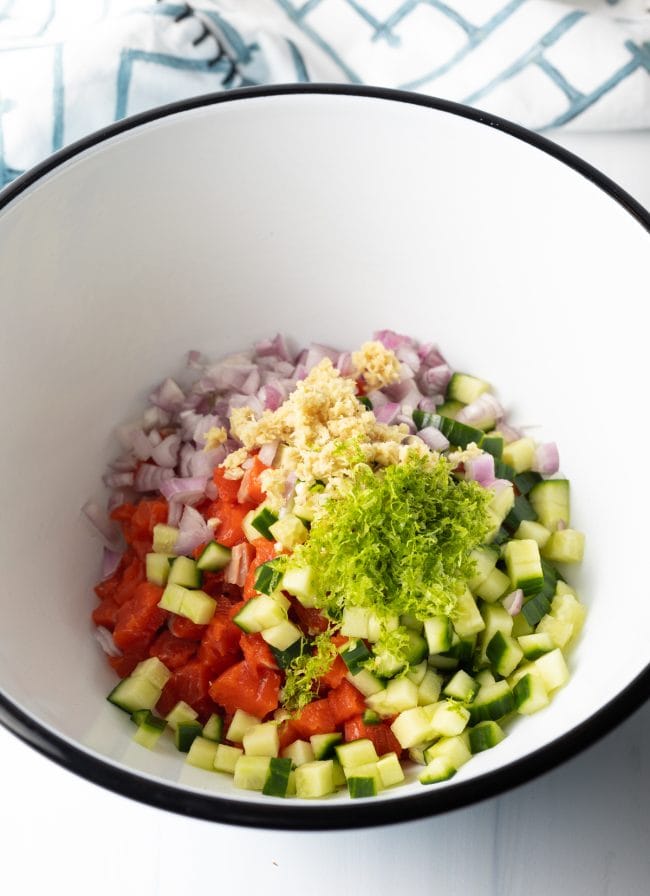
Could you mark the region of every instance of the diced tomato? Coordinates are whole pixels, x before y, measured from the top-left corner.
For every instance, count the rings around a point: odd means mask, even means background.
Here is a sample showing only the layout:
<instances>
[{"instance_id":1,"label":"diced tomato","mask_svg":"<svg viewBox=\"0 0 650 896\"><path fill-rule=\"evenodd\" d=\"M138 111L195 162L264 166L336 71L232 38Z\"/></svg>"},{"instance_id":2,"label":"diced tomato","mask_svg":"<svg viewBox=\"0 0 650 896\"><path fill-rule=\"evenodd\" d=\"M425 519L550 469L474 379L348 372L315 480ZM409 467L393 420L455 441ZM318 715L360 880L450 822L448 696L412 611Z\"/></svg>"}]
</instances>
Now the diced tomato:
<instances>
[{"instance_id":1,"label":"diced tomato","mask_svg":"<svg viewBox=\"0 0 650 896\"><path fill-rule=\"evenodd\" d=\"M275 543L264 538L260 538L255 540L251 543L255 550L255 558L250 562L248 574L245 582L243 593L245 600L257 595L254 586L257 567L276 557L278 552L276 552Z\"/></svg>"},{"instance_id":2,"label":"diced tomato","mask_svg":"<svg viewBox=\"0 0 650 896\"><path fill-rule=\"evenodd\" d=\"M231 547L245 540L242 524L244 518L254 505L250 504L235 504L223 501L219 501L212 505L214 515L221 521L215 531L215 541L227 547Z\"/></svg>"},{"instance_id":3,"label":"diced tomato","mask_svg":"<svg viewBox=\"0 0 650 896\"><path fill-rule=\"evenodd\" d=\"M241 631L232 621L229 616L229 612L220 607L219 602L214 617L208 625L202 639L198 657L203 662L209 667L212 677L219 675L240 658L240 643Z\"/></svg>"},{"instance_id":4,"label":"diced tomato","mask_svg":"<svg viewBox=\"0 0 650 896\"><path fill-rule=\"evenodd\" d=\"M267 669L272 669L277 670L278 667L270 648L259 633L253 634L243 634L240 639L240 645L245 659L251 667L257 670L258 672Z\"/></svg>"},{"instance_id":5,"label":"diced tomato","mask_svg":"<svg viewBox=\"0 0 650 896\"><path fill-rule=\"evenodd\" d=\"M336 725L335 720L328 699L322 699L313 701L304 708L291 722L300 735L306 739L315 734L334 732Z\"/></svg>"},{"instance_id":6,"label":"diced tomato","mask_svg":"<svg viewBox=\"0 0 650 896\"><path fill-rule=\"evenodd\" d=\"M357 715L363 713L366 707L364 696L348 681L344 679L335 689L330 692L327 698L329 702L331 711L337 726Z\"/></svg>"},{"instance_id":7,"label":"diced tomato","mask_svg":"<svg viewBox=\"0 0 650 896\"><path fill-rule=\"evenodd\" d=\"M314 635L325 631L328 626L328 622L318 609L314 608L304 608L296 598L291 598L292 609L297 619L300 626L306 634Z\"/></svg>"},{"instance_id":8,"label":"diced tomato","mask_svg":"<svg viewBox=\"0 0 650 896\"><path fill-rule=\"evenodd\" d=\"M278 707L281 682L280 674L270 669L258 674L245 660L225 670L210 686L210 695L214 701L233 713L238 708L259 718L263 718Z\"/></svg>"},{"instance_id":9,"label":"diced tomato","mask_svg":"<svg viewBox=\"0 0 650 896\"><path fill-rule=\"evenodd\" d=\"M337 688L347 677L348 669L340 655L337 654L332 665L327 673L319 679L319 683L326 688Z\"/></svg>"},{"instance_id":10,"label":"diced tomato","mask_svg":"<svg viewBox=\"0 0 650 896\"><path fill-rule=\"evenodd\" d=\"M223 501L234 503L237 501L237 496L240 488L241 480L234 480L226 478L226 472L224 468L218 467L214 470L213 480L218 490L219 498Z\"/></svg>"},{"instance_id":11,"label":"diced tomato","mask_svg":"<svg viewBox=\"0 0 650 896\"><path fill-rule=\"evenodd\" d=\"M296 740L300 739L300 734L291 720L289 719L280 723L278 727L279 744L281 750L292 743Z\"/></svg>"},{"instance_id":12,"label":"diced tomato","mask_svg":"<svg viewBox=\"0 0 650 896\"><path fill-rule=\"evenodd\" d=\"M120 606L116 601L111 598L105 598L93 612L92 615L93 622L98 626L102 626L112 631L114 627Z\"/></svg>"},{"instance_id":13,"label":"diced tomato","mask_svg":"<svg viewBox=\"0 0 650 896\"><path fill-rule=\"evenodd\" d=\"M149 656L157 656L166 667L173 671L178 669L192 659L198 648L197 641L175 637L169 630L163 630L155 639L149 649Z\"/></svg>"},{"instance_id":14,"label":"diced tomato","mask_svg":"<svg viewBox=\"0 0 650 896\"><path fill-rule=\"evenodd\" d=\"M166 522L168 513L168 505L164 499L142 499L137 505L125 504L114 509L111 514L111 519L120 522L125 539L137 552L140 557L151 550L152 534L155 525Z\"/></svg>"},{"instance_id":15,"label":"diced tomato","mask_svg":"<svg viewBox=\"0 0 650 896\"><path fill-rule=\"evenodd\" d=\"M200 641L205 633L207 625L199 625L184 617L172 613L168 621L168 627L170 631L175 637Z\"/></svg>"},{"instance_id":16,"label":"diced tomato","mask_svg":"<svg viewBox=\"0 0 650 896\"><path fill-rule=\"evenodd\" d=\"M136 510L136 506L128 501L112 509L110 516L111 519L122 524L130 522Z\"/></svg>"},{"instance_id":17,"label":"diced tomato","mask_svg":"<svg viewBox=\"0 0 650 896\"><path fill-rule=\"evenodd\" d=\"M142 582L137 587L132 598L122 605L117 615L113 636L116 645L125 652L149 646L156 632L165 621L168 613L157 606L163 592L163 588L148 582Z\"/></svg>"},{"instance_id":18,"label":"diced tomato","mask_svg":"<svg viewBox=\"0 0 650 896\"><path fill-rule=\"evenodd\" d=\"M139 662L147 658L147 652L146 647L135 651L127 652L118 657L108 656L108 662L120 678L125 678L131 674Z\"/></svg>"},{"instance_id":19,"label":"diced tomato","mask_svg":"<svg viewBox=\"0 0 650 896\"><path fill-rule=\"evenodd\" d=\"M389 752L396 752L399 756L402 751L401 746L390 729L389 725L385 722L371 725L365 725L360 714L344 723L344 738L346 742L362 738L366 738L372 741L379 756Z\"/></svg>"},{"instance_id":20,"label":"diced tomato","mask_svg":"<svg viewBox=\"0 0 650 896\"><path fill-rule=\"evenodd\" d=\"M256 456L251 467L247 469L243 477L240 481L240 486L237 496L238 502L247 503L259 504L263 502L266 496L261 486L260 478L262 473L269 467L260 461L258 457Z\"/></svg>"},{"instance_id":21,"label":"diced tomato","mask_svg":"<svg viewBox=\"0 0 650 896\"><path fill-rule=\"evenodd\" d=\"M204 722L214 710L214 705L209 696L210 680L210 670L206 665L195 658L173 673L163 689L161 696L156 706L161 715L166 716L177 703L182 700L189 704L199 715L200 720Z\"/></svg>"}]
</instances>

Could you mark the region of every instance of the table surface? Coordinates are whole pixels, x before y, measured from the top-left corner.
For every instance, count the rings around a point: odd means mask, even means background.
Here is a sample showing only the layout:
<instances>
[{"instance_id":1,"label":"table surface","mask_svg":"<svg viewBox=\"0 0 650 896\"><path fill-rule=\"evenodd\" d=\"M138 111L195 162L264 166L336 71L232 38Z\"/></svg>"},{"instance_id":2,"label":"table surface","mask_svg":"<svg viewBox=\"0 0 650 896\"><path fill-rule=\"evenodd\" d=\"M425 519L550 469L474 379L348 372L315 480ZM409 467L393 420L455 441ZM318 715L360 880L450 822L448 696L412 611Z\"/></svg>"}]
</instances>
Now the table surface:
<instances>
[{"instance_id":1,"label":"table surface","mask_svg":"<svg viewBox=\"0 0 650 896\"><path fill-rule=\"evenodd\" d=\"M4 855L2 891L21 893L49 892L59 880L69 894L113 895L119 891L147 896L173 896L186 891L217 892L232 883L245 895L263 887L266 896L276 896L302 884L311 896L338 892L383 894L421 890L473 896L540 896L552 893L561 896L645 896L650 888L650 706L646 706L595 746L554 771L503 796L442 816L397 826L351 832L295 833L249 830L190 820L152 809L107 792L57 767L0 728L0 788L3 810L0 820L0 855ZM628 134L550 135L603 171L650 209L650 131Z\"/></svg>"}]
</instances>

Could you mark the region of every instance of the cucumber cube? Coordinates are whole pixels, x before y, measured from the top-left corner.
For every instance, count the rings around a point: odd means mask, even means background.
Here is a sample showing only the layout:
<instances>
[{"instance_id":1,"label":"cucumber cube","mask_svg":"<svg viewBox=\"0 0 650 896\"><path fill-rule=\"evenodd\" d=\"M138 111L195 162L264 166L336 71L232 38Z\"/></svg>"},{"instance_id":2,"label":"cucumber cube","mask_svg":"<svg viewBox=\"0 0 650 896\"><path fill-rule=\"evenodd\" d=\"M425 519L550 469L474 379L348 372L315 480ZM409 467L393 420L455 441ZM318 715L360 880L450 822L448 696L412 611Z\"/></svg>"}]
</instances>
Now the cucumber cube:
<instances>
[{"instance_id":1,"label":"cucumber cube","mask_svg":"<svg viewBox=\"0 0 650 896\"><path fill-rule=\"evenodd\" d=\"M140 722L133 738L135 742L148 749L153 749L166 727L166 721L155 716L149 711L145 711L144 716Z\"/></svg>"},{"instance_id":2,"label":"cucumber cube","mask_svg":"<svg viewBox=\"0 0 650 896\"><path fill-rule=\"evenodd\" d=\"M546 690L550 692L565 685L569 679L569 672L563 655L560 649L556 649L535 660L535 664L540 674Z\"/></svg>"},{"instance_id":3,"label":"cucumber cube","mask_svg":"<svg viewBox=\"0 0 650 896\"><path fill-rule=\"evenodd\" d=\"M534 460L535 450L535 443L533 439L526 437L512 442L504 446L502 457L503 462L513 468L517 474L531 469Z\"/></svg>"},{"instance_id":4,"label":"cucumber cube","mask_svg":"<svg viewBox=\"0 0 650 896\"><path fill-rule=\"evenodd\" d=\"M510 713L515 709L515 701L508 682L504 680L491 684L487 684L482 686L470 708L470 714L472 723L488 720L497 720Z\"/></svg>"},{"instance_id":5,"label":"cucumber cube","mask_svg":"<svg viewBox=\"0 0 650 896\"><path fill-rule=\"evenodd\" d=\"M145 568L147 581L162 587L167 584L170 567L169 562L171 555L159 553L147 553L145 560Z\"/></svg>"},{"instance_id":6,"label":"cucumber cube","mask_svg":"<svg viewBox=\"0 0 650 896\"><path fill-rule=\"evenodd\" d=\"M453 631L450 618L446 616L437 616L424 621L424 632L430 654L438 654L443 653L451 648Z\"/></svg>"},{"instance_id":7,"label":"cucumber cube","mask_svg":"<svg viewBox=\"0 0 650 896\"><path fill-rule=\"evenodd\" d=\"M244 736L248 730L255 726L261 724L261 720L239 709L237 709L232 719L226 735L227 740L237 743L242 743Z\"/></svg>"},{"instance_id":8,"label":"cucumber cube","mask_svg":"<svg viewBox=\"0 0 650 896\"><path fill-rule=\"evenodd\" d=\"M342 618L341 634L349 638L357 638L368 639L368 625L370 614L368 609L360 607L344 607Z\"/></svg>"},{"instance_id":9,"label":"cucumber cube","mask_svg":"<svg viewBox=\"0 0 650 896\"><path fill-rule=\"evenodd\" d=\"M551 533L541 552L545 558L554 562L571 563L577 563L582 561L584 554L585 537L583 533L573 529L568 528Z\"/></svg>"},{"instance_id":10,"label":"cucumber cube","mask_svg":"<svg viewBox=\"0 0 650 896\"><path fill-rule=\"evenodd\" d=\"M334 793L333 760L316 761L304 764L297 768L295 772L296 794L299 798L318 798Z\"/></svg>"},{"instance_id":11,"label":"cucumber cube","mask_svg":"<svg viewBox=\"0 0 650 896\"><path fill-rule=\"evenodd\" d=\"M231 557L231 549L213 541L207 545L203 550L197 561L197 568L202 571L209 571L213 572L223 570L228 564Z\"/></svg>"},{"instance_id":12,"label":"cucumber cube","mask_svg":"<svg viewBox=\"0 0 650 896\"><path fill-rule=\"evenodd\" d=\"M271 761L269 757L248 756L242 755L237 760L234 771L234 785L239 788L249 790L258 791L262 791L266 782Z\"/></svg>"},{"instance_id":13,"label":"cucumber cube","mask_svg":"<svg viewBox=\"0 0 650 896\"><path fill-rule=\"evenodd\" d=\"M442 686L442 677L432 669L428 669L418 687L418 706L424 706L432 704L438 700Z\"/></svg>"},{"instance_id":14,"label":"cucumber cube","mask_svg":"<svg viewBox=\"0 0 650 896\"><path fill-rule=\"evenodd\" d=\"M184 701L178 701L165 719L174 732L180 723L189 723L195 721L198 717L198 713L188 704Z\"/></svg>"},{"instance_id":15,"label":"cucumber cube","mask_svg":"<svg viewBox=\"0 0 650 896\"><path fill-rule=\"evenodd\" d=\"M539 522L552 532L556 530L558 522L562 521L568 527L570 523L570 485L568 480L560 479L548 479L538 483L531 490L528 497L538 516Z\"/></svg>"},{"instance_id":16,"label":"cucumber cube","mask_svg":"<svg viewBox=\"0 0 650 896\"><path fill-rule=\"evenodd\" d=\"M152 710L160 697L161 689L144 677L134 677L133 675L122 680L107 696L107 700L130 714L138 710L144 709Z\"/></svg>"},{"instance_id":17,"label":"cucumber cube","mask_svg":"<svg viewBox=\"0 0 650 896\"><path fill-rule=\"evenodd\" d=\"M497 601L511 590L511 584L509 576L499 569L495 567L485 580L475 590L476 595L488 603L494 603Z\"/></svg>"},{"instance_id":18,"label":"cucumber cube","mask_svg":"<svg viewBox=\"0 0 650 896\"><path fill-rule=\"evenodd\" d=\"M316 757L311 743L303 740L296 740L282 750L281 757L290 759L296 768L309 762L313 762Z\"/></svg>"},{"instance_id":19,"label":"cucumber cube","mask_svg":"<svg viewBox=\"0 0 650 896\"><path fill-rule=\"evenodd\" d=\"M514 538L522 540L531 539L537 543L541 551L547 542L551 534L549 530L540 523L532 520L522 520L514 534Z\"/></svg>"},{"instance_id":20,"label":"cucumber cube","mask_svg":"<svg viewBox=\"0 0 650 896\"><path fill-rule=\"evenodd\" d=\"M375 796L382 789L381 779L376 763L370 763L362 766L357 766L350 769L344 769L350 795L353 798L368 796Z\"/></svg>"},{"instance_id":21,"label":"cucumber cube","mask_svg":"<svg viewBox=\"0 0 650 896\"><path fill-rule=\"evenodd\" d=\"M470 712L464 707L454 701L446 700L433 705L433 707L425 708L425 712L429 715L432 733L438 736L451 737L459 734L464 730L468 723L470 718Z\"/></svg>"},{"instance_id":22,"label":"cucumber cube","mask_svg":"<svg viewBox=\"0 0 650 896\"><path fill-rule=\"evenodd\" d=\"M382 788L386 788L402 782L405 778L403 770L396 752L391 752L380 757L376 764L380 779Z\"/></svg>"},{"instance_id":23,"label":"cucumber cube","mask_svg":"<svg viewBox=\"0 0 650 896\"><path fill-rule=\"evenodd\" d=\"M214 771L214 766L218 745L213 741L201 736L196 736L192 742L186 757L186 762L191 765L209 771Z\"/></svg>"},{"instance_id":24,"label":"cucumber cube","mask_svg":"<svg viewBox=\"0 0 650 896\"><path fill-rule=\"evenodd\" d=\"M515 639L501 631L497 631L493 636L486 648L486 654L496 672L503 677L510 675L520 662L523 657L523 651Z\"/></svg>"},{"instance_id":25,"label":"cucumber cube","mask_svg":"<svg viewBox=\"0 0 650 896\"><path fill-rule=\"evenodd\" d=\"M546 614L540 621L536 628L538 636L545 634L549 637L552 642L552 649L556 647L563 648L569 643L573 634L573 627L571 622L554 617L552 614ZM543 653L550 652L546 649Z\"/></svg>"},{"instance_id":26,"label":"cucumber cube","mask_svg":"<svg viewBox=\"0 0 650 896\"><path fill-rule=\"evenodd\" d=\"M340 650L341 657L352 675L355 675L363 670L365 662L371 658L372 655L362 639L352 639L342 646Z\"/></svg>"},{"instance_id":27,"label":"cucumber cube","mask_svg":"<svg viewBox=\"0 0 650 896\"><path fill-rule=\"evenodd\" d=\"M224 773L234 775L235 769L239 758L243 756L243 750L236 747L224 744L217 744L213 765L215 770Z\"/></svg>"},{"instance_id":28,"label":"cucumber cube","mask_svg":"<svg viewBox=\"0 0 650 896\"><path fill-rule=\"evenodd\" d=\"M418 707L401 712L391 725L391 730L403 749L408 749L431 740L433 736L431 721L425 707Z\"/></svg>"},{"instance_id":29,"label":"cucumber cube","mask_svg":"<svg viewBox=\"0 0 650 896\"><path fill-rule=\"evenodd\" d=\"M338 745L335 748L337 758L344 770L350 768L360 765L376 762L378 758L373 742L365 738Z\"/></svg>"},{"instance_id":30,"label":"cucumber cube","mask_svg":"<svg viewBox=\"0 0 650 896\"><path fill-rule=\"evenodd\" d=\"M312 571L310 567L301 567L303 568L290 569L285 572L282 579L281 588L297 598L302 605L307 608L311 608L315 607L316 595L312 583Z\"/></svg>"},{"instance_id":31,"label":"cucumber cube","mask_svg":"<svg viewBox=\"0 0 650 896\"><path fill-rule=\"evenodd\" d=\"M260 632L278 625L286 620L286 610L272 596L261 595L247 601L237 615L233 618L233 622L243 630L248 633Z\"/></svg>"},{"instance_id":32,"label":"cucumber cube","mask_svg":"<svg viewBox=\"0 0 650 896\"><path fill-rule=\"evenodd\" d=\"M538 543L531 539L513 540L505 545L504 556L509 577L514 589L521 588L526 596L533 595L541 591L544 584L544 577Z\"/></svg>"},{"instance_id":33,"label":"cucumber cube","mask_svg":"<svg viewBox=\"0 0 650 896\"><path fill-rule=\"evenodd\" d=\"M520 636L518 640L524 656L528 660L534 660L549 652L558 646L549 632L544 631L540 631L538 626L538 631L532 634ZM545 619L550 617L544 617Z\"/></svg>"},{"instance_id":34,"label":"cucumber cube","mask_svg":"<svg viewBox=\"0 0 650 896\"><path fill-rule=\"evenodd\" d=\"M531 714L545 707L549 702L548 693L541 675L536 669L522 676L516 683L513 688L513 694L517 710L521 714Z\"/></svg>"},{"instance_id":35,"label":"cucumber cube","mask_svg":"<svg viewBox=\"0 0 650 896\"><path fill-rule=\"evenodd\" d=\"M289 788L289 782L292 769L292 764L290 759L271 758L266 780L263 787L263 793L268 796L283 797L287 796Z\"/></svg>"},{"instance_id":36,"label":"cucumber cube","mask_svg":"<svg viewBox=\"0 0 650 896\"><path fill-rule=\"evenodd\" d=\"M178 528L173 527L162 524L156 524L153 529L153 552L170 555L174 554L174 550L176 542L180 533Z\"/></svg>"},{"instance_id":37,"label":"cucumber cube","mask_svg":"<svg viewBox=\"0 0 650 896\"><path fill-rule=\"evenodd\" d=\"M462 639L467 639L483 630L485 626L484 621L479 611L475 600L468 588L457 599L456 605L452 614L452 618L453 626L458 636Z\"/></svg>"},{"instance_id":38,"label":"cucumber cube","mask_svg":"<svg viewBox=\"0 0 650 896\"><path fill-rule=\"evenodd\" d=\"M181 614L181 609L187 589L180 585L176 584L168 584L163 593L158 605L160 608L179 615Z\"/></svg>"},{"instance_id":39,"label":"cucumber cube","mask_svg":"<svg viewBox=\"0 0 650 896\"><path fill-rule=\"evenodd\" d=\"M201 572L197 567L197 563L193 559L183 556L175 558L172 562L167 581L171 584L177 584L189 589L199 588L201 584Z\"/></svg>"},{"instance_id":40,"label":"cucumber cube","mask_svg":"<svg viewBox=\"0 0 650 896\"><path fill-rule=\"evenodd\" d=\"M178 722L175 727L174 737L176 748L181 752L187 753L195 739L201 735L202 731L202 725L197 721L189 721L185 722Z\"/></svg>"},{"instance_id":41,"label":"cucumber cube","mask_svg":"<svg viewBox=\"0 0 650 896\"><path fill-rule=\"evenodd\" d=\"M180 614L198 625L204 625L208 623L214 615L217 605L215 600L204 592L200 590L191 590L187 589L180 610Z\"/></svg>"},{"instance_id":42,"label":"cucumber cube","mask_svg":"<svg viewBox=\"0 0 650 896\"><path fill-rule=\"evenodd\" d=\"M253 726L247 730L243 737L243 745L245 754L251 756L279 757L279 736L276 722L272 721Z\"/></svg>"},{"instance_id":43,"label":"cucumber cube","mask_svg":"<svg viewBox=\"0 0 650 896\"><path fill-rule=\"evenodd\" d=\"M296 516L292 514L288 514L268 527L271 536L278 542L287 548L293 548L299 544L303 543L308 539L309 532L303 522Z\"/></svg>"},{"instance_id":44,"label":"cucumber cube","mask_svg":"<svg viewBox=\"0 0 650 896\"><path fill-rule=\"evenodd\" d=\"M319 760L334 758L336 757L335 747L342 742L342 734L335 732L332 733L318 734L310 736L310 741L313 752L313 758Z\"/></svg>"},{"instance_id":45,"label":"cucumber cube","mask_svg":"<svg viewBox=\"0 0 650 896\"><path fill-rule=\"evenodd\" d=\"M171 676L171 673L158 657L152 657L139 662L131 674L132 678L142 677L150 681L153 685L162 690L165 685Z\"/></svg>"},{"instance_id":46,"label":"cucumber cube","mask_svg":"<svg viewBox=\"0 0 650 896\"><path fill-rule=\"evenodd\" d=\"M363 669L355 674L349 673L346 677L365 697L369 697L378 693L384 689L382 681L367 670Z\"/></svg>"},{"instance_id":47,"label":"cucumber cube","mask_svg":"<svg viewBox=\"0 0 650 896\"><path fill-rule=\"evenodd\" d=\"M445 759L451 763L455 769L458 769L471 759L470 740L468 732L457 735L444 737L424 750L424 758L426 765L437 758Z\"/></svg>"},{"instance_id":48,"label":"cucumber cube","mask_svg":"<svg viewBox=\"0 0 650 896\"><path fill-rule=\"evenodd\" d=\"M406 678L390 680L387 684L384 694L383 704L385 709L389 710L392 714L396 714L410 708L418 706L418 687Z\"/></svg>"},{"instance_id":49,"label":"cucumber cube","mask_svg":"<svg viewBox=\"0 0 650 896\"><path fill-rule=\"evenodd\" d=\"M459 670L450 680L445 687L443 691L444 695L466 703L472 702L479 689L479 684L463 670Z\"/></svg>"},{"instance_id":50,"label":"cucumber cube","mask_svg":"<svg viewBox=\"0 0 650 896\"><path fill-rule=\"evenodd\" d=\"M481 395L490 390L490 384L485 381L473 376L462 373L454 373L448 383L446 394L446 398L451 400L460 402L464 404L468 404L474 401Z\"/></svg>"},{"instance_id":51,"label":"cucumber cube","mask_svg":"<svg viewBox=\"0 0 650 896\"><path fill-rule=\"evenodd\" d=\"M262 564L256 569L254 586L257 591L266 595L270 595L277 591L281 584L283 576L283 574L274 560Z\"/></svg>"},{"instance_id":52,"label":"cucumber cube","mask_svg":"<svg viewBox=\"0 0 650 896\"><path fill-rule=\"evenodd\" d=\"M504 739L505 735L498 723L491 720L487 720L479 723L469 730L470 747L472 755L494 747Z\"/></svg>"},{"instance_id":53,"label":"cucumber cube","mask_svg":"<svg viewBox=\"0 0 650 896\"><path fill-rule=\"evenodd\" d=\"M475 562L476 571L472 577L468 582L468 587L472 592L476 592L476 588L483 583L495 567L499 557L498 550L486 546L482 546L473 550L470 555L470 559Z\"/></svg>"},{"instance_id":54,"label":"cucumber cube","mask_svg":"<svg viewBox=\"0 0 650 896\"><path fill-rule=\"evenodd\" d=\"M457 770L447 758L443 757L436 757L427 765L424 771L420 774L419 779L422 784L432 784L441 782L449 779L455 775Z\"/></svg>"},{"instance_id":55,"label":"cucumber cube","mask_svg":"<svg viewBox=\"0 0 650 896\"><path fill-rule=\"evenodd\" d=\"M290 621L285 619L278 624L262 631L262 637L269 645L277 650L282 651L286 650L302 638L302 631Z\"/></svg>"},{"instance_id":56,"label":"cucumber cube","mask_svg":"<svg viewBox=\"0 0 650 896\"><path fill-rule=\"evenodd\" d=\"M223 719L217 714L211 714L203 729L203 737L212 741L217 742L221 740L223 732Z\"/></svg>"}]
</instances>

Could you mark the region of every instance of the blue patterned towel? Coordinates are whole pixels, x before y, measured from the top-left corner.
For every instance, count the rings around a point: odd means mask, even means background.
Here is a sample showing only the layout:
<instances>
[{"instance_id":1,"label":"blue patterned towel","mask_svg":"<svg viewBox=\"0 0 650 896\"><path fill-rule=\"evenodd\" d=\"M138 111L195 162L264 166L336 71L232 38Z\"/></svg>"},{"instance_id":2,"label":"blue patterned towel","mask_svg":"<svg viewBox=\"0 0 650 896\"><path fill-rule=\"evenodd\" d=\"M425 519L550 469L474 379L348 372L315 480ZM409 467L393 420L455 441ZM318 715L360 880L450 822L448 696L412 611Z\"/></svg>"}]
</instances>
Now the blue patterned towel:
<instances>
[{"instance_id":1,"label":"blue patterned towel","mask_svg":"<svg viewBox=\"0 0 650 896\"><path fill-rule=\"evenodd\" d=\"M302 81L350 82L404 88L472 104L539 130L565 126L591 130L650 127L650 0L335 0L198 0L189 4L132 0L0 0L0 187L51 152L109 122L156 105L202 93L246 85Z\"/></svg>"}]
</instances>

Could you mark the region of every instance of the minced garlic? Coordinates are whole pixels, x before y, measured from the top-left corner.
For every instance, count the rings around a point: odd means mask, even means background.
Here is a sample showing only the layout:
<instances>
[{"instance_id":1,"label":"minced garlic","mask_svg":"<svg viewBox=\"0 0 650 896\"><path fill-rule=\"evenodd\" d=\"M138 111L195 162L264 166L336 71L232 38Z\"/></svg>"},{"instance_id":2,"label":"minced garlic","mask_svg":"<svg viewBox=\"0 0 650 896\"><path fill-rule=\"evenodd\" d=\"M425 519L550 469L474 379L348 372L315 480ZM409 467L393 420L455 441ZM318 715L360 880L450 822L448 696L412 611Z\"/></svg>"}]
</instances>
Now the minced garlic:
<instances>
[{"instance_id":1,"label":"minced garlic","mask_svg":"<svg viewBox=\"0 0 650 896\"><path fill-rule=\"evenodd\" d=\"M226 441L227 437L227 433L225 427L211 427L205 435L205 443L204 450L209 451L218 447Z\"/></svg>"},{"instance_id":2,"label":"minced garlic","mask_svg":"<svg viewBox=\"0 0 650 896\"><path fill-rule=\"evenodd\" d=\"M352 354L352 362L358 373L362 375L369 389L378 389L397 381L400 375L400 363L393 351L386 349L380 341L370 341L363 344L360 349Z\"/></svg>"}]
</instances>

